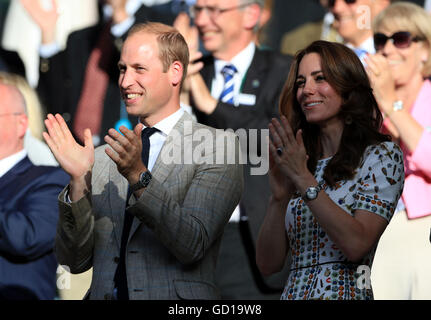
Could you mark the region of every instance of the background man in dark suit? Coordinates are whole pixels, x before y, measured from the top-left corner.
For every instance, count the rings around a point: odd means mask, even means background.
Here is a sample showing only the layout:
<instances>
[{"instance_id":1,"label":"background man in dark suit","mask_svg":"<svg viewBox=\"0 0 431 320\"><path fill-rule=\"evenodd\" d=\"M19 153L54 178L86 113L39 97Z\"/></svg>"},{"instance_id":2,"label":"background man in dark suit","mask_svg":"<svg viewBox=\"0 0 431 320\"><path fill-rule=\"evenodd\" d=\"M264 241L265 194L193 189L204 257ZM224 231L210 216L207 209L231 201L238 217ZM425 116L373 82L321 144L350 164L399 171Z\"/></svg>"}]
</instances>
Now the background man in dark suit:
<instances>
[{"instance_id":1,"label":"background man in dark suit","mask_svg":"<svg viewBox=\"0 0 431 320\"><path fill-rule=\"evenodd\" d=\"M180 88L186 73L189 57L187 45L176 29L159 23L134 26L123 45L119 66L120 71L119 86L129 114L139 117L140 122L133 131L121 126L121 134L111 128L105 139L108 145L94 149L89 128L85 130L85 147L77 145L61 115L48 115L46 122L49 134L44 134L45 139L62 167L72 176L71 183L60 196L60 219L56 243L56 252L61 263L69 266L73 274L93 268L90 299L216 299L220 295L214 284L214 273L223 229L240 198L243 189L242 166L238 163L239 145L234 134L221 132L193 121L191 116L180 108ZM220 139L235 147L231 150L217 143ZM200 141L203 133L210 140ZM226 159L233 155L233 160L230 165ZM172 151L174 159L169 161Z\"/></svg>"},{"instance_id":2,"label":"background man in dark suit","mask_svg":"<svg viewBox=\"0 0 431 320\"><path fill-rule=\"evenodd\" d=\"M64 171L56 167L36 166L31 163L23 146L28 123L24 99L17 88L0 82L0 232L0 299L54 299L56 292L56 276L57 262L53 252L58 213L57 196L70 179Z\"/></svg>"},{"instance_id":3,"label":"background man in dark suit","mask_svg":"<svg viewBox=\"0 0 431 320\"><path fill-rule=\"evenodd\" d=\"M39 1L27 0L21 0L24 6L41 29L42 37L40 72L38 91L48 113L60 113L66 121L78 139L83 142L82 131L88 127L92 129L94 142L97 146L102 138L107 132L109 128L124 125L130 128L138 122L135 117L128 117L126 110L121 101L117 86L118 72L117 63L119 59L121 46L126 33L135 22L157 21L169 24L173 22L174 17L170 15L165 15L146 6L137 0L103 0L105 10L100 12L99 24L72 33L68 38L65 50L60 52L54 41L54 35L57 16L55 1L52 9L48 11L41 9Z\"/></svg>"},{"instance_id":4,"label":"background man in dark suit","mask_svg":"<svg viewBox=\"0 0 431 320\"><path fill-rule=\"evenodd\" d=\"M6 50L2 48L0 48L0 71L4 71L6 72L18 74L25 77L25 67L21 59L17 53L12 51Z\"/></svg>"},{"instance_id":5,"label":"background man in dark suit","mask_svg":"<svg viewBox=\"0 0 431 320\"><path fill-rule=\"evenodd\" d=\"M271 118L278 117L278 99L289 70L290 58L268 50L262 50L255 45L256 33L259 28L258 24L264 1L198 0L193 8L195 28L189 28L187 19L180 17L175 23L186 36L192 52L191 59L195 62L190 65L182 102L193 106L198 121L217 128L238 130L247 129L247 135L254 129L258 131L257 141L251 141L248 135L249 144L243 143L242 148L248 151L248 159L267 158L267 147L261 129L267 129ZM217 283L222 289L222 298L231 299L278 299L287 277L287 269L272 278L263 279L257 269L255 263L255 242L266 211L270 193L268 179L266 172L256 175L251 174L249 162L245 169L244 184L244 194L227 227L222 241L221 252L217 269ZM197 36L198 32L204 48L212 54L199 60L203 54L197 52ZM225 66L232 65L236 68L226 82L223 74ZM228 86L233 83L233 88Z\"/></svg>"}]
</instances>

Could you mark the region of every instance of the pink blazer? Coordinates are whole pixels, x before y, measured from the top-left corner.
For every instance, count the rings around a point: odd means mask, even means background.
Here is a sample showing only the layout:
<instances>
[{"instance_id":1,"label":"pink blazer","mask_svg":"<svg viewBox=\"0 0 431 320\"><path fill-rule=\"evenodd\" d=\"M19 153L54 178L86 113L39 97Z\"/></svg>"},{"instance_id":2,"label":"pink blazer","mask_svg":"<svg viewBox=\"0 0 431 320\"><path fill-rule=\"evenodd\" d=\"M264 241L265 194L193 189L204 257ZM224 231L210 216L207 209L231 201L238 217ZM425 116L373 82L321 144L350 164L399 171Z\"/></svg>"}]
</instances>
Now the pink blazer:
<instances>
[{"instance_id":1,"label":"pink blazer","mask_svg":"<svg viewBox=\"0 0 431 320\"><path fill-rule=\"evenodd\" d=\"M424 131L415 152L410 152L402 142L401 147L404 154L405 176L405 183L402 198L406 208L408 217L410 219L426 216L431 214L431 82L427 79L423 85L414 105L411 110L411 114L416 121L424 128Z\"/></svg>"}]
</instances>

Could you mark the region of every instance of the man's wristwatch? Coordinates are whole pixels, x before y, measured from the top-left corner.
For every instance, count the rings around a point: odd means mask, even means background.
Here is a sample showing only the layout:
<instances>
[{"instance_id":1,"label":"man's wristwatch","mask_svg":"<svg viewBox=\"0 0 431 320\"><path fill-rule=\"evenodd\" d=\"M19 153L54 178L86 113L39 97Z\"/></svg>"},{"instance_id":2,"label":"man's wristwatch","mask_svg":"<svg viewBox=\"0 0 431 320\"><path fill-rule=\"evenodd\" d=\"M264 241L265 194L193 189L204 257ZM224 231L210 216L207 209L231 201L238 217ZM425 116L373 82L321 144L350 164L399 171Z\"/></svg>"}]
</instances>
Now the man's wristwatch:
<instances>
[{"instance_id":1,"label":"man's wristwatch","mask_svg":"<svg viewBox=\"0 0 431 320\"><path fill-rule=\"evenodd\" d=\"M146 172L142 172L139 177L139 181L130 187L130 192L133 193L137 190L147 187L150 182L152 178L152 176L150 172L148 171L144 171Z\"/></svg>"},{"instance_id":2,"label":"man's wristwatch","mask_svg":"<svg viewBox=\"0 0 431 320\"><path fill-rule=\"evenodd\" d=\"M318 194L322 189L323 188L319 185L315 186L311 186L307 188L304 195L303 194L303 199L307 201L309 201L313 200L317 198Z\"/></svg>"}]
</instances>

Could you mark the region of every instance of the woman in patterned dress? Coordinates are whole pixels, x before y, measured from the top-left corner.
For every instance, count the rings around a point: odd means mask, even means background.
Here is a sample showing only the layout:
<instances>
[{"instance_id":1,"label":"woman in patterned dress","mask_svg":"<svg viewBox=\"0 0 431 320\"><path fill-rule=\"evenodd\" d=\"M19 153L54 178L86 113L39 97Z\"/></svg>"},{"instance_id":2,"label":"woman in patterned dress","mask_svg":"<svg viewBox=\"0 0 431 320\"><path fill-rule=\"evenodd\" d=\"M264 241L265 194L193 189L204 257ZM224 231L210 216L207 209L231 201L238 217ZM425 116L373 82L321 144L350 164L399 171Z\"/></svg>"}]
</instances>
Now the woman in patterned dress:
<instances>
[{"instance_id":1,"label":"woman in patterned dress","mask_svg":"<svg viewBox=\"0 0 431 320\"><path fill-rule=\"evenodd\" d=\"M380 237L391 218L402 191L404 180L403 156L399 147L390 141L390 137L380 133L382 117L371 89L367 75L360 61L352 51L343 45L324 41L316 41L296 54L292 67L280 100L281 123L274 118L269 125L271 136L270 147L270 170L269 175L272 195L267 213L259 234L256 256L258 267L265 276L281 270L289 253L291 254L291 271L281 299L373 299L370 281L370 271L376 246Z\"/></svg>"}]
</instances>

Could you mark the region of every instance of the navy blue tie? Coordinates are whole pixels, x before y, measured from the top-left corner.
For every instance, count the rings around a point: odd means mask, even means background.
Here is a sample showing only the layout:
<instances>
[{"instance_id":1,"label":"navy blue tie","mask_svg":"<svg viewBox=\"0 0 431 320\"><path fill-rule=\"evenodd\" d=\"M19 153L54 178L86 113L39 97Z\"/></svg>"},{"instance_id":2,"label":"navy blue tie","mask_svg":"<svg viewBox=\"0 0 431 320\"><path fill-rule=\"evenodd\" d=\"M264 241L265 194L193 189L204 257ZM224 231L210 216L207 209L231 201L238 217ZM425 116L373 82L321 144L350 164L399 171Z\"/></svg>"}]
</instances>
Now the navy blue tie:
<instances>
[{"instance_id":1,"label":"navy blue tie","mask_svg":"<svg viewBox=\"0 0 431 320\"><path fill-rule=\"evenodd\" d=\"M225 103L234 104L234 78L233 80L234 75L237 71L237 70L234 65L230 64L228 64L223 68L221 72L223 75L225 83L224 84L223 90L220 96L220 101L224 102Z\"/></svg>"},{"instance_id":2,"label":"navy blue tie","mask_svg":"<svg viewBox=\"0 0 431 320\"><path fill-rule=\"evenodd\" d=\"M150 144L150 136L156 132L156 131L160 131L156 128L152 127L153 128L148 127L144 129L141 136L142 142L142 160L145 166L148 167L149 156Z\"/></svg>"},{"instance_id":3,"label":"navy blue tie","mask_svg":"<svg viewBox=\"0 0 431 320\"><path fill-rule=\"evenodd\" d=\"M117 300L129 300L128 291L126 270L125 259L127 243L129 237L130 231L133 221L134 216L126 210L125 215L123 228L121 240L120 255L119 261L114 278L115 286L117 290ZM155 133L159 129L147 127L142 132L141 138L142 140L142 160L145 166L148 167L150 144L150 136ZM129 187L127 199L127 203L131 195L130 189Z\"/></svg>"}]
</instances>

